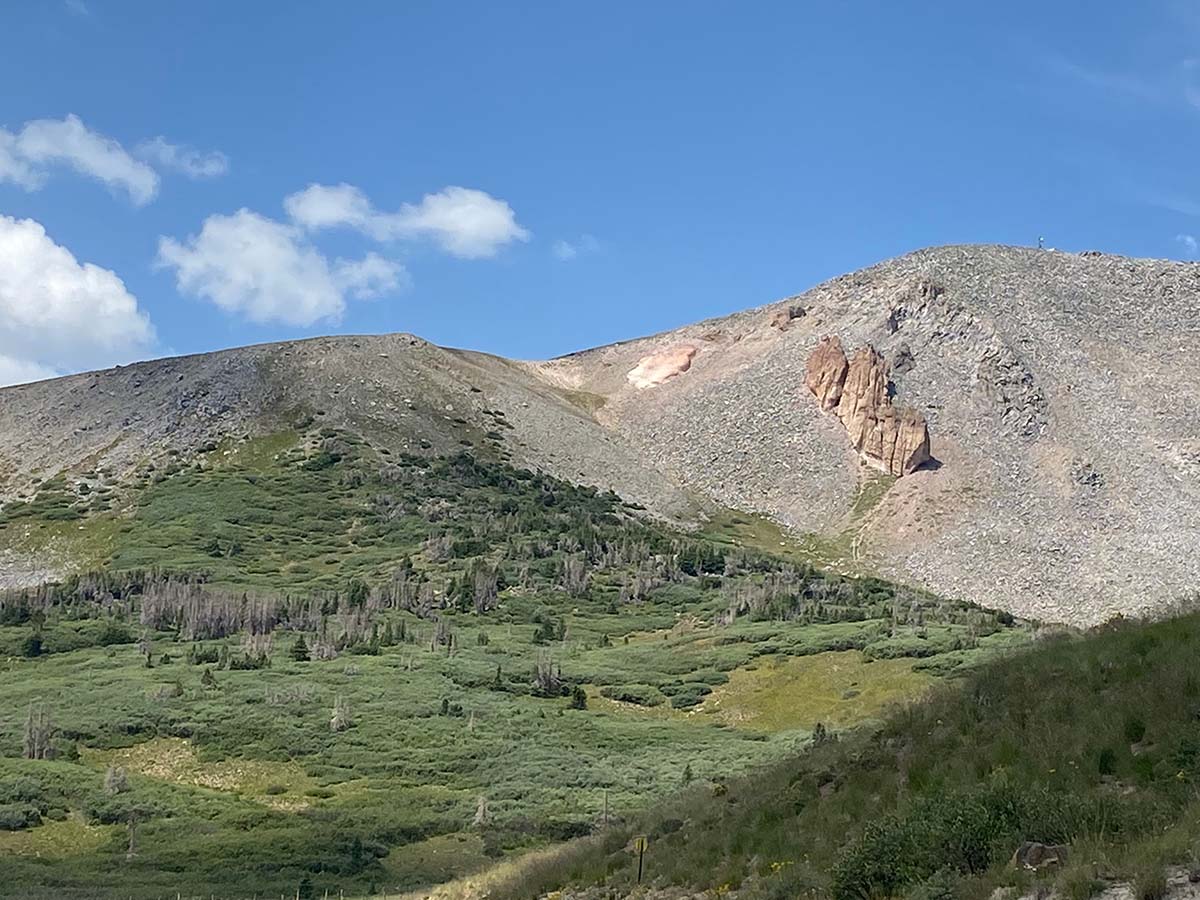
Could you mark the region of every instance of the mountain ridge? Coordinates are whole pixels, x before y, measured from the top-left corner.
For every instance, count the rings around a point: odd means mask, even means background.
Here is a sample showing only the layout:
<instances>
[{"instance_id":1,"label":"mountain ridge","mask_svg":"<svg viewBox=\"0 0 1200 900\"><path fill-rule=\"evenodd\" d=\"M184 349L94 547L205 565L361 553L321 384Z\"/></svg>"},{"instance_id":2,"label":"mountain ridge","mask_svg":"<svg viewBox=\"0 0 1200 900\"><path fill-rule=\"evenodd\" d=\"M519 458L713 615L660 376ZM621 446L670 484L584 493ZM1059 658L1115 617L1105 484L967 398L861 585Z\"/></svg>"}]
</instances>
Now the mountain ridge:
<instances>
[{"instance_id":1,"label":"mountain ridge","mask_svg":"<svg viewBox=\"0 0 1200 900\"><path fill-rule=\"evenodd\" d=\"M305 416L354 429L395 450L443 454L466 447L617 493L670 520L697 523L727 507L766 517L821 542L833 567L873 571L1022 615L1081 624L1145 610L1200 585L1200 446L1190 425L1200 407L1200 269L1190 264L993 245L953 245L916 251L831 280L781 300L682 327L538 361L511 360L478 351L442 348L407 333L314 338L163 359L0 390L0 499L28 495L37 480L86 465L110 467L114 480L148 458L189 453L232 434L276 431ZM927 418L937 464L881 485L805 389L803 371L812 347L827 334L883 353L895 394ZM655 383L633 384L629 374L647 360L657 366ZM32 465L23 449L36 440L41 452Z\"/></svg>"}]
</instances>

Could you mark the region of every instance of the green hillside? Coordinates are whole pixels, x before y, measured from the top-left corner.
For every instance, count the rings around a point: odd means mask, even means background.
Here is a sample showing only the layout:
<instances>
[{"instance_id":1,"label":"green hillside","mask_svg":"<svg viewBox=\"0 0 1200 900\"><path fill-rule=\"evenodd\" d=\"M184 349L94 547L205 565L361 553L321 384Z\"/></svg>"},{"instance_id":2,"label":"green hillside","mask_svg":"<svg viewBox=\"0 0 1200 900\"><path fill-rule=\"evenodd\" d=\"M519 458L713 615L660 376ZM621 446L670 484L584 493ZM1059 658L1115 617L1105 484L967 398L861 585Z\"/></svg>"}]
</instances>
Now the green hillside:
<instances>
[{"instance_id":1,"label":"green hillside","mask_svg":"<svg viewBox=\"0 0 1200 900\"><path fill-rule=\"evenodd\" d=\"M636 863L629 847L637 834L649 835L645 882L654 886L680 885L751 900L821 895L843 900L873 897L986 898L998 887L1057 889L1065 898L1084 900L1115 881L1131 881L1140 900L1155 900L1165 893L1164 867L1200 865L1200 614L1156 624L1115 624L1081 638L1058 637L991 663L889 717L884 727L816 743L800 755L742 778L701 782L653 812L533 861L492 886L491 897L530 897L559 886L605 883L620 897L636 883ZM1022 841L1069 845L1068 861L1035 874L1019 870L1009 862Z\"/></svg>"},{"instance_id":2,"label":"green hillside","mask_svg":"<svg viewBox=\"0 0 1200 900\"><path fill-rule=\"evenodd\" d=\"M728 520L710 536L678 533L645 518L616 497L513 468L488 453L432 458L388 454L348 432L309 430L211 448L197 460L144 469L131 484L99 471L43 484L36 496L0 509L0 543L87 570L60 583L0 596L0 884L22 884L27 897L251 896L396 891L434 884L579 836L623 834L632 815L683 791L725 782L795 755L811 736L881 719L886 709L1028 641L1030 628L1010 618L869 578L847 578L813 569L800 548L743 546L729 535L755 532L754 523Z\"/></svg>"}]
</instances>

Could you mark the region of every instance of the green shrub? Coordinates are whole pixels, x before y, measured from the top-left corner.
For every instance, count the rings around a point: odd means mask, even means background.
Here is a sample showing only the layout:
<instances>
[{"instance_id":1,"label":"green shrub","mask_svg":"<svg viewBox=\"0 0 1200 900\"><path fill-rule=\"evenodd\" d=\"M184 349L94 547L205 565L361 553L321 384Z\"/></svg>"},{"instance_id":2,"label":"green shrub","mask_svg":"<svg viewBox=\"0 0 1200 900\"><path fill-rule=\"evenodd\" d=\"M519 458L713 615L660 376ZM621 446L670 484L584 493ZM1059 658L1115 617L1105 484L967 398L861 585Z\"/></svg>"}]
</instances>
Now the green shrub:
<instances>
[{"instance_id":1,"label":"green shrub","mask_svg":"<svg viewBox=\"0 0 1200 900\"><path fill-rule=\"evenodd\" d=\"M2 804L0 808L0 831L6 830L13 831L33 827L41 823L41 811L33 805L25 804Z\"/></svg>"},{"instance_id":2,"label":"green shrub","mask_svg":"<svg viewBox=\"0 0 1200 900\"><path fill-rule=\"evenodd\" d=\"M1123 727L1123 733L1126 741L1130 744L1136 744L1141 742L1145 736L1146 732L1146 724L1138 715L1131 715L1125 719Z\"/></svg>"},{"instance_id":3,"label":"green shrub","mask_svg":"<svg viewBox=\"0 0 1200 900\"><path fill-rule=\"evenodd\" d=\"M607 686L601 689L601 695L612 700L649 707L659 706L666 700L659 689L647 684L627 684L623 685Z\"/></svg>"},{"instance_id":4,"label":"green shrub","mask_svg":"<svg viewBox=\"0 0 1200 900\"><path fill-rule=\"evenodd\" d=\"M967 874L980 874L996 862L1007 858L1022 840L1035 840L1051 844L1069 842L1074 836L1106 827L1117 831L1121 824L1121 809L1103 797L1087 798L1039 787L1020 785L1001 777L972 790L931 795L914 804L907 812L869 823L860 838L849 846L835 865L833 875L834 895L844 900L894 893L926 880L945 869Z\"/></svg>"},{"instance_id":5,"label":"green shrub","mask_svg":"<svg viewBox=\"0 0 1200 900\"><path fill-rule=\"evenodd\" d=\"M1163 900L1168 891L1168 885L1164 867L1160 865L1154 865L1145 867L1135 878L1133 887L1136 900Z\"/></svg>"}]
</instances>

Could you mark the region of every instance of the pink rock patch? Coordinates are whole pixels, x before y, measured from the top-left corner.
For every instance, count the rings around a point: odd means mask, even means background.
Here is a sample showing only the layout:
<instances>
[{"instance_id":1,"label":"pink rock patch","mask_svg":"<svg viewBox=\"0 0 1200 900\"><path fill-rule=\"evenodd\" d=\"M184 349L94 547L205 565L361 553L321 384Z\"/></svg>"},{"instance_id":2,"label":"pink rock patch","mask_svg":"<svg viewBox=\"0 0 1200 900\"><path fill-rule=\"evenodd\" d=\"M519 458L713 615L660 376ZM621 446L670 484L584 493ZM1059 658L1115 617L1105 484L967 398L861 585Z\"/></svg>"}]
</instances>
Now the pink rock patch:
<instances>
[{"instance_id":1,"label":"pink rock patch","mask_svg":"<svg viewBox=\"0 0 1200 900\"><path fill-rule=\"evenodd\" d=\"M628 381L640 390L661 384L668 379L685 372L690 368L693 358L698 351L696 347L688 345L681 345L660 351L642 358L634 369L627 374Z\"/></svg>"}]
</instances>

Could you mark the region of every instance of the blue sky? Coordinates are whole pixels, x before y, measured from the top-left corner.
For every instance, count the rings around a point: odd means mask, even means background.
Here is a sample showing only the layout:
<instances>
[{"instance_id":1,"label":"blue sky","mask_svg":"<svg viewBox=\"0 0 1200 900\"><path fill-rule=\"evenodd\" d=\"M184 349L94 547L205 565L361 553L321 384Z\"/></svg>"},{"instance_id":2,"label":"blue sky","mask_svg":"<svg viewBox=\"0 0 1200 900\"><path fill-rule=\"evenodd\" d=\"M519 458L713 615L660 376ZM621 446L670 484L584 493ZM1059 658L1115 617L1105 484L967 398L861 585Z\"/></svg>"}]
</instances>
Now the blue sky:
<instances>
[{"instance_id":1,"label":"blue sky","mask_svg":"<svg viewBox=\"0 0 1200 900\"><path fill-rule=\"evenodd\" d=\"M0 191L0 382L148 357L333 332L411 331L441 343L530 358L554 355L778 299L833 276L924 245L967 242L1035 243L1157 257L1194 258L1200 233L1200 186L1193 175L1200 118L1200 3L991 3L987 4L627 2L134 3L112 0L5 2L0 12Z\"/></svg>"}]
</instances>

